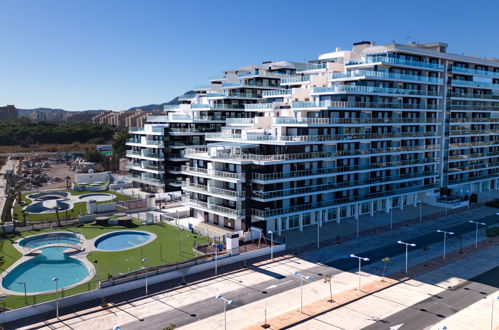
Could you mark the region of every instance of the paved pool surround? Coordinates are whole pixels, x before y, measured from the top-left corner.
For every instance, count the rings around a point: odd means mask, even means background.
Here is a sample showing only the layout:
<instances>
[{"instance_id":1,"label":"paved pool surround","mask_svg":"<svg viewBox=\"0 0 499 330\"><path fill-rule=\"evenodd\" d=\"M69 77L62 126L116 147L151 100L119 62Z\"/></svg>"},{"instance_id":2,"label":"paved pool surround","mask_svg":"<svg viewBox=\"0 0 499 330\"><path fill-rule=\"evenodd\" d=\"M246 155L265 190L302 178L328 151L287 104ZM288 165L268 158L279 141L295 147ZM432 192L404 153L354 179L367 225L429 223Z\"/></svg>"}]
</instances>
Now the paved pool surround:
<instances>
[{"instance_id":1,"label":"paved pool surround","mask_svg":"<svg viewBox=\"0 0 499 330\"><path fill-rule=\"evenodd\" d=\"M98 193L90 192L86 194L78 195L73 195L69 192L59 191L42 191L44 192L33 193L25 196L33 202L23 208L27 213L36 214L40 214L55 213L54 207L58 207L60 212L73 209L74 203L83 202L90 200L96 200L97 202L106 201L112 201L117 198L114 194L108 193Z\"/></svg>"},{"instance_id":2,"label":"paved pool surround","mask_svg":"<svg viewBox=\"0 0 499 330\"><path fill-rule=\"evenodd\" d=\"M94 264L87 259L87 255L93 251L99 251L111 253L135 248L146 245L156 239L157 235L149 232L132 230L118 230L116 231L107 233L92 239L85 239L82 235L67 231L61 231L39 234L21 238L15 241L13 245L23 256L9 267L9 268L0 274L2 279L0 287L0 292L6 295L24 295L24 289L17 286L17 291L11 290L13 282L22 282L26 276L33 276L27 273L32 272L32 267L39 267L38 272L48 269L50 270L50 279L44 279L50 282L52 277L56 277L56 270L52 267L43 267L52 263L59 264L59 269L63 272L60 276L62 282L58 289L69 289L85 283L94 278L96 270ZM110 237L134 233L149 237L147 241L125 248L117 250L103 250L96 247L98 240L105 240L107 236ZM82 244L78 246L78 249L66 247L48 247L44 249L40 247L54 243L55 241L76 246L81 238ZM35 295L55 292L55 283L52 289L34 292L29 287L29 281L26 286L28 286L27 295ZM75 277L78 279L73 284L71 279L68 280L67 272L72 269L76 271ZM33 253L25 255L29 250L35 248L41 248ZM86 277L82 270L80 264L86 268ZM18 274L18 278L12 278L12 274ZM40 287L48 287L42 283Z\"/></svg>"}]
</instances>

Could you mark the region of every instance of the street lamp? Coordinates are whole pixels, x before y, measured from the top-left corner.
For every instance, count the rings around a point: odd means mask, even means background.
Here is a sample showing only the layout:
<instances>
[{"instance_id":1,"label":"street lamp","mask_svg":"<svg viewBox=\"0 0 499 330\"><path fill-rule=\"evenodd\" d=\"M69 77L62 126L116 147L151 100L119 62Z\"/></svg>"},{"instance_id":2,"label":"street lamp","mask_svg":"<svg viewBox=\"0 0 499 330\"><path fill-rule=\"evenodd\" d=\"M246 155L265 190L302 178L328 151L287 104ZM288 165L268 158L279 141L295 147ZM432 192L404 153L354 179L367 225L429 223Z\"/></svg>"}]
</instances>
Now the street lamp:
<instances>
[{"instance_id":1,"label":"street lamp","mask_svg":"<svg viewBox=\"0 0 499 330\"><path fill-rule=\"evenodd\" d=\"M490 329L493 330L493 326L494 310L494 305L496 300L499 300L499 296L495 297L493 297L492 302L491 319L491 324Z\"/></svg>"},{"instance_id":2,"label":"street lamp","mask_svg":"<svg viewBox=\"0 0 499 330\"><path fill-rule=\"evenodd\" d=\"M478 227L479 225L486 226L486 223L473 221L474 220L472 220L468 221L468 222L476 225L475 238L475 248L479 247L478 246Z\"/></svg>"},{"instance_id":3,"label":"street lamp","mask_svg":"<svg viewBox=\"0 0 499 330\"><path fill-rule=\"evenodd\" d=\"M439 233L443 233L444 235L444 239L443 254L443 258L445 261L446 257L446 238L447 234L452 235L454 235L454 232L445 231L441 230L437 230L436 232Z\"/></svg>"},{"instance_id":4,"label":"street lamp","mask_svg":"<svg viewBox=\"0 0 499 330\"><path fill-rule=\"evenodd\" d=\"M145 268L145 263L148 261L147 258L142 258L141 260L142 264L142 268L145 269L145 290L147 296L148 294L148 270L146 266Z\"/></svg>"},{"instance_id":5,"label":"street lamp","mask_svg":"<svg viewBox=\"0 0 499 330\"><path fill-rule=\"evenodd\" d=\"M24 294L25 302L26 306L28 304L27 299L27 287L26 282L18 282L19 284L23 284L24 286Z\"/></svg>"},{"instance_id":6,"label":"street lamp","mask_svg":"<svg viewBox=\"0 0 499 330\"><path fill-rule=\"evenodd\" d=\"M405 250L405 272L407 275L408 271L408 248L409 246L414 247L417 245L414 243L408 243L398 240L400 241L397 241L398 244L402 244L405 245L406 249Z\"/></svg>"},{"instance_id":7,"label":"street lamp","mask_svg":"<svg viewBox=\"0 0 499 330\"><path fill-rule=\"evenodd\" d=\"M227 329L226 314L226 307L227 305L232 303L232 300L227 299L224 297L220 295L218 295L214 298L218 299L222 299L224 303L224 328L225 330Z\"/></svg>"},{"instance_id":8,"label":"street lamp","mask_svg":"<svg viewBox=\"0 0 499 330\"><path fill-rule=\"evenodd\" d=\"M268 233L269 234L271 235L271 250L270 248L271 256L271 260L273 260L273 232L269 230Z\"/></svg>"},{"instance_id":9,"label":"street lamp","mask_svg":"<svg viewBox=\"0 0 499 330\"><path fill-rule=\"evenodd\" d=\"M55 277L51 279L53 280L51 281L55 282L56 292L56 317L59 318L59 298L57 298L58 288L58 280L60 280L56 277Z\"/></svg>"},{"instance_id":10,"label":"street lamp","mask_svg":"<svg viewBox=\"0 0 499 330\"><path fill-rule=\"evenodd\" d=\"M370 260L369 258L365 257L360 257L353 254L352 253L349 257L358 259L358 289L360 292L361 282L361 261L366 261L366 262Z\"/></svg>"},{"instance_id":11,"label":"street lamp","mask_svg":"<svg viewBox=\"0 0 499 330\"><path fill-rule=\"evenodd\" d=\"M419 221L421 224L422 220L422 202L419 200L415 203L419 204Z\"/></svg>"},{"instance_id":12,"label":"street lamp","mask_svg":"<svg viewBox=\"0 0 499 330\"><path fill-rule=\"evenodd\" d=\"M300 284L301 296L300 294L301 299L300 301L301 303L300 308L300 312L303 313L303 280L305 280L309 281L312 279L311 276L307 276L303 275L298 272L293 272L293 276L294 275L300 278Z\"/></svg>"},{"instance_id":13,"label":"street lamp","mask_svg":"<svg viewBox=\"0 0 499 330\"><path fill-rule=\"evenodd\" d=\"M218 247L215 240L214 239L213 245L214 243L215 251L215 275L219 274L218 273Z\"/></svg>"}]
</instances>

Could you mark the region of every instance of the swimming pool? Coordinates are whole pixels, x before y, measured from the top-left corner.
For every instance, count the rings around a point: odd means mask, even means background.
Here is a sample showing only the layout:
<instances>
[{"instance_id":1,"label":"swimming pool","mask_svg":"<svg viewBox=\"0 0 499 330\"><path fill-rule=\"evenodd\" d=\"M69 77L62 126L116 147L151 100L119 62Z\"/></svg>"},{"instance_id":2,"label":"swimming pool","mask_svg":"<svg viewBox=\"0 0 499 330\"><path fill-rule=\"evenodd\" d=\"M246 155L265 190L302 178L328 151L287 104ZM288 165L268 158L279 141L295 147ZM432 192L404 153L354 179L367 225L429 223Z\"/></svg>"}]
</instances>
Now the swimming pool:
<instances>
[{"instance_id":1,"label":"swimming pool","mask_svg":"<svg viewBox=\"0 0 499 330\"><path fill-rule=\"evenodd\" d=\"M66 256L63 252L68 248L62 247L49 247L41 250L41 254L20 264L12 270L3 278L2 283L3 287L14 292L24 293L24 284L26 284L26 293L37 293L55 290L55 282L51 279L58 278L57 285L59 289L73 285L85 280L89 274L87 267L81 262L76 259Z\"/></svg>"},{"instance_id":2,"label":"swimming pool","mask_svg":"<svg viewBox=\"0 0 499 330\"><path fill-rule=\"evenodd\" d=\"M79 199L82 200L87 200L106 201L113 200L116 196L112 194L104 193L92 193L90 194L86 194L79 196Z\"/></svg>"},{"instance_id":3,"label":"swimming pool","mask_svg":"<svg viewBox=\"0 0 499 330\"><path fill-rule=\"evenodd\" d=\"M46 200L35 202L25 207L25 211L29 213L55 213L55 209L53 208L57 207L59 211L69 210L72 206L71 204L61 201L57 199L48 199L50 200Z\"/></svg>"},{"instance_id":4,"label":"swimming pool","mask_svg":"<svg viewBox=\"0 0 499 330\"><path fill-rule=\"evenodd\" d=\"M94 243L95 247L100 250L109 251L116 251L123 250L139 246L145 244L153 239L155 237L151 234L146 232L136 231L118 231L103 235L97 238Z\"/></svg>"},{"instance_id":5,"label":"swimming pool","mask_svg":"<svg viewBox=\"0 0 499 330\"><path fill-rule=\"evenodd\" d=\"M77 245L80 243L80 239L77 234L64 232L58 233L50 233L37 235L28 237L19 241L19 245L30 249L45 245L56 243L59 243L73 245Z\"/></svg>"}]
</instances>

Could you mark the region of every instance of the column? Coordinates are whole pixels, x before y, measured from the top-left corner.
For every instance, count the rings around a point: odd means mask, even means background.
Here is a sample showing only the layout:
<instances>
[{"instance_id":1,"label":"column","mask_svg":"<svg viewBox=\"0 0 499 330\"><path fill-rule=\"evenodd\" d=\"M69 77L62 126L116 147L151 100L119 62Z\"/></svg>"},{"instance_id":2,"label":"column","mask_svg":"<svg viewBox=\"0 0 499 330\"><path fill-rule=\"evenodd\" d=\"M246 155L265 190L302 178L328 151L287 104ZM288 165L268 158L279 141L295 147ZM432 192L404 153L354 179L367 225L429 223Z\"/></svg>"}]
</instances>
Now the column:
<instances>
[{"instance_id":1,"label":"column","mask_svg":"<svg viewBox=\"0 0 499 330\"><path fill-rule=\"evenodd\" d=\"M337 222L338 224L341 223L340 217L341 213L341 207L337 207L336 209L337 215Z\"/></svg>"},{"instance_id":2,"label":"column","mask_svg":"<svg viewBox=\"0 0 499 330\"><path fill-rule=\"evenodd\" d=\"M372 201L370 203L370 216L374 216L374 203L376 202Z\"/></svg>"},{"instance_id":3,"label":"column","mask_svg":"<svg viewBox=\"0 0 499 330\"><path fill-rule=\"evenodd\" d=\"M282 228L282 218L278 218L277 221L277 232L279 236L281 236Z\"/></svg>"},{"instance_id":4,"label":"column","mask_svg":"<svg viewBox=\"0 0 499 330\"><path fill-rule=\"evenodd\" d=\"M299 216L299 230L302 231L303 231L303 216L301 213Z\"/></svg>"},{"instance_id":5,"label":"column","mask_svg":"<svg viewBox=\"0 0 499 330\"><path fill-rule=\"evenodd\" d=\"M360 209L360 204L356 204L355 207L355 216L354 214L356 221L359 217Z\"/></svg>"},{"instance_id":6,"label":"column","mask_svg":"<svg viewBox=\"0 0 499 330\"><path fill-rule=\"evenodd\" d=\"M385 200L385 213L389 213L392 206L392 200L393 199L389 198Z\"/></svg>"}]
</instances>

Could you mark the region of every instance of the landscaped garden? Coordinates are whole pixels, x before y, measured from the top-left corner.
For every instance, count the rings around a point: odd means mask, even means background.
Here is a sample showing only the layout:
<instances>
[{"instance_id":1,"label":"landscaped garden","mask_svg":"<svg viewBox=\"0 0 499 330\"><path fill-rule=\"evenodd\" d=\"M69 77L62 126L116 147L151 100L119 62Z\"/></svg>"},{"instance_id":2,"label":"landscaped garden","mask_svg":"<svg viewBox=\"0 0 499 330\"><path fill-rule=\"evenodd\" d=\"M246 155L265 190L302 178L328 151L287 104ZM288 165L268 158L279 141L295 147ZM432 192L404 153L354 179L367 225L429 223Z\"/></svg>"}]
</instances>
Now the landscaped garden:
<instances>
[{"instance_id":1,"label":"landscaped garden","mask_svg":"<svg viewBox=\"0 0 499 330\"><path fill-rule=\"evenodd\" d=\"M36 222L45 221L52 221L77 218L80 215L85 215L87 212L86 205L86 201L77 202L73 203L73 207L65 210L59 208L57 211L48 213L39 213L23 212L24 207L33 203L34 201L27 197L34 193L21 193L21 199L24 205L16 205L13 210L13 218L18 221ZM102 191L97 194L109 194L115 197L109 201L98 201L98 203L107 203L111 201L116 202L136 199L133 197L129 196L112 191ZM64 190L58 190L57 192L69 193L73 196L79 196L89 194L95 194L97 193L86 191Z\"/></svg>"},{"instance_id":2,"label":"landscaped garden","mask_svg":"<svg viewBox=\"0 0 499 330\"><path fill-rule=\"evenodd\" d=\"M155 234L157 238L139 247L120 251L109 252L101 251L91 251L86 258L95 266L100 280L137 270L144 266L148 267L173 263L193 258L197 256L193 250L193 246L208 243L208 238L185 231L181 231L176 227L166 224L140 225L140 221L133 219L134 225L129 227L117 226L99 226L88 224L59 230L53 229L25 232L21 234L8 237L2 241L0 257L3 261L1 268L3 272L23 255L12 245L16 240L38 234L59 231L69 231L82 234L88 240L104 234L119 231L140 231ZM7 308L16 308L53 299L57 297L70 295L94 289L98 286L94 277L91 281L66 290L61 290L57 293L30 295L25 298L22 294L9 296L0 302L0 306ZM142 262L144 257L148 261ZM25 284L29 286L29 282Z\"/></svg>"}]
</instances>

